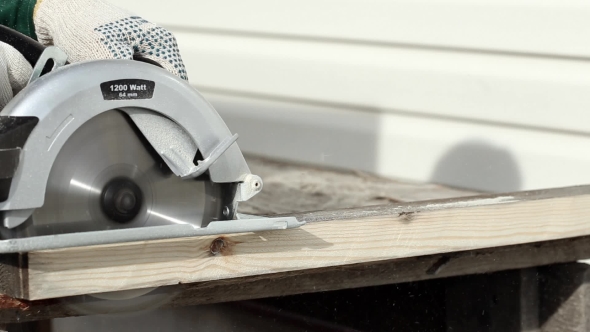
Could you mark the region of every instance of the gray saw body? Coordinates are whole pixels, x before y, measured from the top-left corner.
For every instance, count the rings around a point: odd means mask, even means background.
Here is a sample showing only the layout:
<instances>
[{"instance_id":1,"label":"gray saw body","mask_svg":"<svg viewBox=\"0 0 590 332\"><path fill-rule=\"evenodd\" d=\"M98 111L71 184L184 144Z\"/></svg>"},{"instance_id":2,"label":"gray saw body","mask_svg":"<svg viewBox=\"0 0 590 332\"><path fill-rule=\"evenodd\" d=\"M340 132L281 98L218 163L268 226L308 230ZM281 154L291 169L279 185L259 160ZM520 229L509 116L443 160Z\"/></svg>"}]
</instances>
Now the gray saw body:
<instances>
[{"instance_id":1,"label":"gray saw body","mask_svg":"<svg viewBox=\"0 0 590 332\"><path fill-rule=\"evenodd\" d=\"M30 84L13 99L0 113L0 212L2 216L0 228L0 253L180 237L291 228L303 224L294 218L239 218L237 211L238 202L248 200L262 189L262 180L251 173L233 135L215 109L188 83L160 68L143 62L126 60L102 60L62 66L38 78L39 72L50 58L60 63L60 50L48 47L35 69ZM157 211L169 211L172 216ZM194 194L195 204L190 202Z\"/></svg>"}]
</instances>

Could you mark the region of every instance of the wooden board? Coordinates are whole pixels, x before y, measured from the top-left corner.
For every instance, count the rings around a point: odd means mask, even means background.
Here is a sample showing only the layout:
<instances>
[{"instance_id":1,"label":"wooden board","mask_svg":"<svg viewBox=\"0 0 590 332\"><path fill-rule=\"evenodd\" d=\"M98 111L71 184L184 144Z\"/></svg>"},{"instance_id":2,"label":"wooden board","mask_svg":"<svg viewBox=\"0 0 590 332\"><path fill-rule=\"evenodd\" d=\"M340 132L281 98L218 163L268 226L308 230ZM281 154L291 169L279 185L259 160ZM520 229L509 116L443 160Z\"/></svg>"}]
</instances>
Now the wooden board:
<instances>
[{"instance_id":1,"label":"wooden board","mask_svg":"<svg viewBox=\"0 0 590 332\"><path fill-rule=\"evenodd\" d=\"M308 293L398 283L522 268L574 261L590 256L590 237L576 238L511 246L393 260L364 264L358 264L309 270L304 272L298 271L267 275L162 287L154 291L153 299L157 296L164 296L152 306L138 309L178 307ZM64 317L128 312L119 308L116 302L102 300L87 296L80 296L34 301L19 300L6 296L0 296L0 322L21 322Z\"/></svg>"},{"instance_id":2,"label":"wooden board","mask_svg":"<svg viewBox=\"0 0 590 332\"><path fill-rule=\"evenodd\" d=\"M396 258L362 263L248 276L244 277L164 286L147 295L147 300L160 297L151 307L174 307L242 300L379 285L521 268L564 262L569 262L590 257L590 236L549 241L404 258ZM392 212L390 208L374 207L359 210L341 210L345 207L381 204L391 202L407 210L423 204L416 203L403 205L403 201L433 198L449 198L468 195L472 193L433 184L411 183L376 177L368 174L310 167L283 163L249 156L248 161L252 171L265 179L265 191L243 206L243 212L266 214L285 213L307 210L338 210L335 217L327 213L310 213L300 216L314 222L322 223L326 220L340 216L345 219L368 217L376 218ZM33 301L21 300L6 295L0 296L0 323L22 322L62 317L118 312L124 312L118 302L107 301L84 295ZM19 267L25 266L27 256L3 256L0 265L0 288L6 290L11 289L16 293L22 279L15 276L28 270ZM588 188L558 192L558 197L573 195L586 195ZM556 191L535 193L530 199L548 200ZM227 250L213 259L226 260ZM187 270L175 269L180 275Z\"/></svg>"},{"instance_id":3,"label":"wooden board","mask_svg":"<svg viewBox=\"0 0 590 332\"><path fill-rule=\"evenodd\" d=\"M331 210L396 203L471 196L477 192L447 187L431 183L413 182L382 177L360 171L354 171L289 163L252 156L247 156L247 161L252 173L260 176L264 181L264 188L259 194L248 201L240 204L239 208L240 212L249 214L266 215L298 213L305 211Z\"/></svg>"},{"instance_id":4,"label":"wooden board","mask_svg":"<svg viewBox=\"0 0 590 332\"><path fill-rule=\"evenodd\" d=\"M299 211L340 209L355 206L366 206L383 204L389 202L399 202L473 195L473 192L432 184L394 180L360 172L314 167L308 165L288 163L249 155L247 160L252 172L263 177L266 183L263 192L247 202L240 205L240 211L244 213L255 213L263 215L282 213L290 213ZM100 301L96 298L84 296L38 301L25 301L2 295L0 299L0 321L11 322L77 315L86 315L94 313L106 313L121 307L119 302ZM18 288L20 279L13 277L25 270L17 268L25 263L19 255L1 256L0 267L0 276L9 278L0 278L0 289ZM191 301L198 300L194 296L181 300L191 292L182 285L161 288L174 294L165 305L190 305ZM247 285L231 292L241 298L254 298ZM80 308L79 302L98 303L99 308ZM218 295L214 298L223 301L232 299L225 296ZM296 292L306 288L287 286ZM220 290L227 288L214 287L213 292ZM270 297L278 289L269 290ZM260 297L265 297L265 292L259 292ZM288 278L287 274L282 274L282 278ZM373 280L367 280L367 284L372 284ZM198 284L190 284L191 288ZM322 289L314 287L314 291Z\"/></svg>"},{"instance_id":5,"label":"wooden board","mask_svg":"<svg viewBox=\"0 0 590 332\"><path fill-rule=\"evenodd\" d=\"M576 237L590 235L590 186L549 190L412 203L397 205L299 214L298 218L309 223L299 229L253 233L75 248L34 252L20 256L22 278L15 288L5 290L9 296L33 300L198 282L240 278L290 272L305 272L309 270L359 264L366 264L389 260Z\"/></svg>"}]
</instances>

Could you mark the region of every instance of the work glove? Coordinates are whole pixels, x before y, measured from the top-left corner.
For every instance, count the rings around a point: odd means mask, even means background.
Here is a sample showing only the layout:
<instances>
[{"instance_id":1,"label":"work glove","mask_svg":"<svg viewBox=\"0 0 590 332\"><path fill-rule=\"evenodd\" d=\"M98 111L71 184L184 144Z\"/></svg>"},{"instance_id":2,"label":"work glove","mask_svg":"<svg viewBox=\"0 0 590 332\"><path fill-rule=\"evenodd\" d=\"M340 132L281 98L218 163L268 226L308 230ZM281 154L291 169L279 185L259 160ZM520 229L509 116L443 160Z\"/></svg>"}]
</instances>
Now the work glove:
<instances>
[{"instance_id":1,"label":"work glove","mask_svg":"<svg viewBox=\"0 0 590 332\"><path fill-rule=\"evenodd\" d=\"M154 61L167 70L183 79L188 80L187 74L174 36L168 31L158 26L102 0L38 0L34 12L34 22L38 41L45 45L55 45L64 51L68 56L68 62L78 62L99 59L132 59L134 54Z\"/></svg>"},{"instance_id":2,"label":"work glove","mask_svg":"<svg viewBox=\"0 0 590 332\"><path fill-rule=\"evenodd\" d=\"M32 73L32 67L22 55L16 49L9 45L2 42L0 42L0 111L13 97L13 96L25 87Z\"/></svg>"}]
</instances>

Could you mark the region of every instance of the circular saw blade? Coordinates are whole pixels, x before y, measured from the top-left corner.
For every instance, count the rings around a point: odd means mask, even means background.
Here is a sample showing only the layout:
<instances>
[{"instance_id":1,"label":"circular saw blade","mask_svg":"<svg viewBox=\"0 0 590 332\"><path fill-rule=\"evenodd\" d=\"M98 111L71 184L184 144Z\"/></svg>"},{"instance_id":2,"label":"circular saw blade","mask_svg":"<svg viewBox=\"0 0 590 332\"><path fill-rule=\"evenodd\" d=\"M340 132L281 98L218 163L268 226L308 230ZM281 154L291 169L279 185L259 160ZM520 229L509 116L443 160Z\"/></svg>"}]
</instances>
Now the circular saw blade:
<instances>
[{"instance_id":1,"label":"circular saw blade","mask_svg":"<svg viewBox=\"0 0 590 332\"><path fill-rule=\"evenodd\" d=\"M221 217L223 208L221 199L217 199L220 191L217 184L204 180L183 180L171 172L129 118L120 111L113 110L98 115L81 126L68 140L61 150L53 164L47 185L44 205L36 210L29 221L19 231L18 237L45 235L136 227L144 227L188 223L198 226ZM140 194L131 201L137 205L137 211L130 220L118 221L109 216L104 207L105 189L116 179L124 179L140 189Z\"/></svg>"}]
</instances>

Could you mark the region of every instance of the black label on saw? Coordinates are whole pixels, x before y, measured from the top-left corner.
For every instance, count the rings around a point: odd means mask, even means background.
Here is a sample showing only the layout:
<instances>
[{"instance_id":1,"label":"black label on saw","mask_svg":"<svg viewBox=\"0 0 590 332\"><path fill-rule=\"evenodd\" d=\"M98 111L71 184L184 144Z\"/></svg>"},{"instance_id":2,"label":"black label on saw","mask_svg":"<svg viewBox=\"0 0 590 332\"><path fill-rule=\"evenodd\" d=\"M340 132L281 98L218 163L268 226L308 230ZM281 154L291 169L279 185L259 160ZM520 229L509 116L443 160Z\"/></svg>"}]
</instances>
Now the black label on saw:
<instances>
[{"instance_id":1,"label":"black label on saw","mask_svg":"<svg viewBox=\"0 0 590 332\"><path fill-rule=\"evenodd\" d=\"M149 99L153 97L155 86L155 82L146 80L136 79L124 79L120 80L105 82L100 85L104 100L126 100Z\"/></svg>"}]
</instances>

